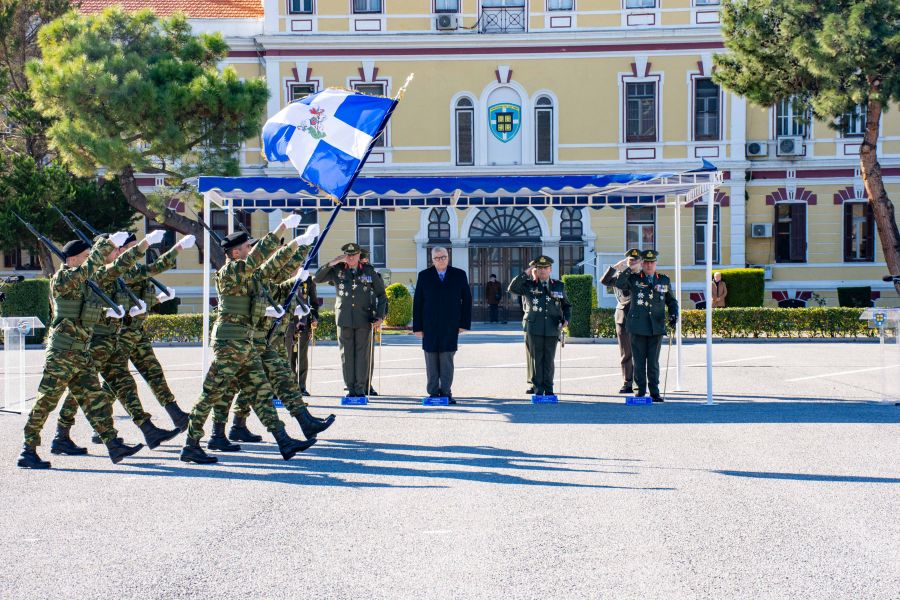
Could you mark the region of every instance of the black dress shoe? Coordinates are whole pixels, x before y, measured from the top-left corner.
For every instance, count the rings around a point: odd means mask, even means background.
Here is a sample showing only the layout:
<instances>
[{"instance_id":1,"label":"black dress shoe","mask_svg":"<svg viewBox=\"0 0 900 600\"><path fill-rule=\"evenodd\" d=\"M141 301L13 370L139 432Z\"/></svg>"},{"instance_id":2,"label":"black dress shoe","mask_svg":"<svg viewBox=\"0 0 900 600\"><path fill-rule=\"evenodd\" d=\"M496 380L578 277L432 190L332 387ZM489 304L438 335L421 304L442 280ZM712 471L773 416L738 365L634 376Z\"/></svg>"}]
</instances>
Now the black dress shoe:
<instances>
[{"instance_id":1,"label":"black dress shoe","mask_svg":"<svg viewBox=\"0 0 900 600\"><path fill-rule=\"evenodd\" d=\"M663 403L664 399L658 394L651 394L652 402L655 403Z\"/></svg>"},{"instance_id":2,"label":"black dress shoe","mask_svg":"<svg viewBox=\"0 0 900 600\"><path fill-rule=\"evenodd\" d=\"M376 396L380 395L373 389L375 388L371 388L370 387L368 396Z\"/></svg>"},{"instance_id":3,"label":"black dress shoe","mask_svg":"<svg viewBox=\"0 0 900 600\"><path fill-rule=\"evenodd\" d=\"M526 394L535 394L535 388L533 385L526 390Z\"/></svg>"},{"instance_id":4,"label":"black dress shoe","mask_svg":"<svg viewBox=\"0 0 900 600\"><path fill-rule=\"evenodd\" d=\"M448 404L452 404L453 405L457 404L457 401L451 396L453 395L448 395Z\"/></svg>"},{"instance_id":5,"label":"black dress shoe","mask_svg":"<svg viewBox=\"0 0 900 600\"><path fill-rule=\"evenodd\" d=\"M623 385L619 391L620 394L628 394L632 393L633 389L633 385L630 383L623 384Z\"/></svg>"},{"instance_id":6,"label":"black dress shoe","mask_svg":"<svg viewBox=\"0 0 900 600\"><path fill-rule=\"evenodd\" d=\"M311 394L306 388L302 388L301 391L302 395L307 396L311 396Z\"/></svg>"}]
</instances>

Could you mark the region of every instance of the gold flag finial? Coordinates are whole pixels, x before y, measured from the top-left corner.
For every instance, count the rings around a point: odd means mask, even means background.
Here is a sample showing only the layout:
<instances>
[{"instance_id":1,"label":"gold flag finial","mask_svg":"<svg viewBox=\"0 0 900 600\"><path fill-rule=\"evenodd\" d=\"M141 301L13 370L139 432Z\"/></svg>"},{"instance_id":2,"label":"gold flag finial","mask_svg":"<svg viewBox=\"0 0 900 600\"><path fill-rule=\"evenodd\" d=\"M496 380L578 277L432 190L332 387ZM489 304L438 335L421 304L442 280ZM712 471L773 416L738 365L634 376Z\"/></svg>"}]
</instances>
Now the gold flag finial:
<instances>
[{"instance_id":1,"label":"gold flag finial","mask_svg":"<svg viewBox=\"0 0 900 600\"><path fill-rule=\"evenodd\" d=\"M409 75L404 83L398 91L395 97L396 101L402 100L406 92L408 86L414 78L414 73L409 74Z\"/></svg>"}]
</instances>

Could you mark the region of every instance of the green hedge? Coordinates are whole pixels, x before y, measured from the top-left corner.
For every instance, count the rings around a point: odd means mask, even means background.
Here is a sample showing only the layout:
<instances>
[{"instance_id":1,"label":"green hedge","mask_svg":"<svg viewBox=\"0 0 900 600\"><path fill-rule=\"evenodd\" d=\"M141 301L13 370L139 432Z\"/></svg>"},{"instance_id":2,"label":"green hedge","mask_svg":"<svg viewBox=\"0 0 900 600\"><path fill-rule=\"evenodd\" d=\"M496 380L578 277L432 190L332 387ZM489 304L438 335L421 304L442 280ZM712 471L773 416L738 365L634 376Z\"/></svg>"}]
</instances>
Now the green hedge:
<instances>
[{"instance_id":1,"label":"green hedge","mask_svg":"<svg viewBox=\"0 0 900 600\"><path fill-rule=\"evenodd\" d=\"M594 293L594 288L591 275L571 274L563 276L566 294L572 305L572 314L568 329L569 335L573 337L589 337L591 333L591 319L592 297Z\"/></svg>"},{"instance_id":2,"label":"green hedge","mask_svg":"<svg viewBox=\"0 0 900 600\"><path fill-rule=\"evenodd\" d=\"M764 269L745 269L726 269L718 271L727 287L727 296L725 300L726 307L762 307L764 302Z\"/></svg>"},{"instance_id":3,"label":"green hedge","mask_svg":"<svg viewBox=\"0 0 900 600\"><path fill-rule=\"evenodd\" d=\"M41 343L50 327L50 306L49 301L50 293L49 280L45 278L26 279L16 284L4 285L2 289L6 295L6 299L0 307L0 316L37 316L45 326L45 329L36 330L34 335L26 336L26 343Z\"/></svg>"},{"instance_id":4,"label":"green hedge","mask_svg":"<svg viewBox=\"0 0 900 600\"><path fill-rule=\"evenodd\" d=\"M152 342L177 342L200 343L202 336L202 314L180 314L178 315L151 315L147 317L145 328ZM336 330L333 311L320 311L316 336L318 340L336 340ZM214 325L214 315L212 315L210 325Z\"/></svg>"},{"instance_id":5,"label":"green hedge","mask_svg":"<svg viewBox=\"0 0 900 600\"><path fill-rule=\"evenodd\" d=\"M390 285L386 289L386 293L388 301L388 309L385 321L386 325L396 327L403 327L409 324L412 318L413 306L413 299L406 285L398 282Z\"/></svg>"},{"instance_id":6,"label":"green hedge","mask_svg":"<svg viewBox=\"0 0 900 600\"><path fill-rule=\"evenodd\" d=\"M869 329L866 322L859 319L862 309L852 308L823 307L790 309L774 308L726 308L713 310L713 336L725 338L802 338L871 337L875 332ZM598 309L593 312L591 330L593 337L615 338L614 317L614 309ZM682 312L682 332L685 337L705 337L705 310L687 310Z\"/></svg>"}]
</instances>

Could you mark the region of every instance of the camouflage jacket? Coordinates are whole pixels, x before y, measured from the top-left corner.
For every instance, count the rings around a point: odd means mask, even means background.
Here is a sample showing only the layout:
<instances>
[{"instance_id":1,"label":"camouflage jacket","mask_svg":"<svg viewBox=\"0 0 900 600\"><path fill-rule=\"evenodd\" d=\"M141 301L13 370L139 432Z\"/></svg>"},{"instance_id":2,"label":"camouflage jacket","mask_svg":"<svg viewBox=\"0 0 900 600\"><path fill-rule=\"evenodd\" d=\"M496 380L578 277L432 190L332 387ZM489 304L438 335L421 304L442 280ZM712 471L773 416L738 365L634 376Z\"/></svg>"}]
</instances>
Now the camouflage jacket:
<instances>
[{"instance_id":1,"label":"camouflage jacket","mask_svg":"<svg viewBox=\"0 0 900 600\"><path fill-rule=\"evenodd\" d=\"M50 289L51 299L54 303L58 300L84 302L93 302L94 295L87 286L86 282L94 277L105 264L106 257L115 249L114 245L106 239L101 239L94 244L87 259L81 266L72 268L62 264L52 277L50 283ZM55 336L67 336L78 343L88 343L92 337L93 324L86 327L82 323L80 319L64 318L54 315L49 334L50 343ZM97 309L106 309L105 305Z\"/></svg>"},{"instance_id":2,"label":"camouflage jacket","mask_svg":"<svg viewBox=\"0 0 900 600\"><path fill-rule=\"evenodd\" d=\"M260 269L254 277L258 281L255 293L258 302L263 302L266 306L281 305L285 300L290 289L290 285L285 292L280 291L284 284L274 283L282 280L287 274L295 272L302 263L308 251L308 246L303 246L295 249L288 245L279 249ZM254 323L254 329L258 332L267 333L269 328L274 322L274 318L263 316ZM291 315L286 315L282 322L285 326Z\"/></svg>"},{"instance_id":3,"label":"camouflage jacket","mask_svg":"<svg viewBox=\"0 0 900 600\"><path fill-rule=\"evenodd\" d=\"M129 327L140 328L149 314L150 310L158 301L156 297L158 290L153 284L149 282L149 278L154 277L171 269L176 266L179 247L175 246L151 263L145 264L136 264L125 272L122 277L133 293L147 304L147 312L134 317L126 317L125 325Z\"/></svg>"},{"instance_id":4,"label":"camouflage jacket","mask_svg":"<svg viewBox=\"0 0 900 600\"><path fill-rule=\"evenodd\" d=\"M233 314L223 310L224 297L240 297L252 300L257 294L259 290L259 279L252 276L264 266L268 260L279 247L279 239L271 232L259 240L251 250L246 259L240 260L227 260L225 265L216 272L216 287L219 303L219 308L216 319L216 333L226 324L252 330L253 323L249 312L245 314ZM220 337L218 333L213 337Z\"/></svg>"},{"instance_id":5,"label":"camouflage jacket","mask_svg":"<svg viewBox=\"0 0 900 600\"><path fill-rule=\"evenodd\" d=\"M138 244L122 254L114 261L101 267L92 279L100 286L102 290L127 312L131 306L131 302L128 296L119 286L117 279L122 276L135 265L142 252ZM98 333L111 334L118 330L122 324L122 320L109 318L104 316L96 328ZM94 301L100 303L100 299L95 297Z\"/></svg>"}]
</instances>

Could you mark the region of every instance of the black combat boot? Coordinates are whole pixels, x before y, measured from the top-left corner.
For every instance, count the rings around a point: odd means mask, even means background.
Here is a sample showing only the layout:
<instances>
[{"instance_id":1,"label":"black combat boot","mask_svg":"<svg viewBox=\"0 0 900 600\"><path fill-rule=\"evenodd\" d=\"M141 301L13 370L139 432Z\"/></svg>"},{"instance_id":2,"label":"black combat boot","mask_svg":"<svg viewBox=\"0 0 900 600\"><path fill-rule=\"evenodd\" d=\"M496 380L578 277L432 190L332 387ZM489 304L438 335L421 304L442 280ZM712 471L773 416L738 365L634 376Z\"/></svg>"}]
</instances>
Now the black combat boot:
<instances>
[{"instance_id":1,"label":"black combat boot","mask_svg":"<svg viewBox=\"0 0 900 600\"><path fill-rule=\"evenodd\" d=\"M118 464L123 459L136 453L141 450L144 446L143 444L137 444L133 446L126 445L121 438L116 438L111 441L106 443L110 459L114 464Z\"/></svg>"},{"instance_id":2,"label":"black combat boot","mask_svg":"<svg viewBox=\"0 0 900 600\"><path fill-rule=\"evenodd\" d=\"M304 451L316 443L317 440L315 438L304 441L295 440L288 435L282 425L280 428L272 433L279 447L279 449L284 460L289 460L298 452Z\"/></svg>"},{"instance_id":3,"label":"black combat boot","mask_svg":"<svg viewBox=\"0 0 900 600\"><path fill-rule=\"evenodd\" d=\"M182 411L175 401L164 406L167 413L170 417L174 425L179 431L183 432L187 430L189 422L189 414Z\"/></svg>"},{"instance_id":4,"label":"black combat boot","mask_svg":"<svg viewBox=\"0 0 900 600\"><path fill-rule=\"evenodd\" d=\"M98 433L94 432L91 438L91 442L98 445L103 443L102 439Z\"/></svg>"},{"instance_id":5,"label":"black combat boot","mask_svg":"<svg viewBox=\"0 0 900 600\"><path fill-rule=\"evenodd\" d=\"M218 461L217 457L207 455L204 450L200 447L199 441L188 437L180 455L180 460L184 462L193 462L197 464L212 464Z\"/></svg>"},{"instance_id":6,"label":"black combat boot","mask_svg":"<svg viewBox=\"0 0 900 600\"><path fill-rule=\"evenodd\" d=\"M314 439L318 433L322 432L330 427L334 419L323 421L316 419L309 413L308 409L304 406L293 415L297 421L304 435L308 439Z\"/></svg>"},{"instance_id":7,"label":"black combat boot","mask_svg":"<svg viewBox=\"0 0 900 600\"><path fill-rule=\"evenodd\" d=\"M238 441L250 443L257 443L262 441L262 435L253 434L246 426L246 417L242 417L235 414L233 417L233 422L228 434L228 438L233 441Z\"/></svg>"},{"instance_id":8,"label":"black combat boot","mask_svg":"<svg viewBox=\"0 0 900 600\"><path fill-rule=\"evenodd\" d=\"M32 469L49 469L51 466L51 462L42 460L37 454L35 446L32 446L25 444L16 465L21 468Z\"/></svg>"},{"instance_id":9,"label":"black combat boot","mask_svg":"<svg viewBox=\"0 0 900 600\"><path fill-rule=\"evenodd\" d=\"M215 450L227 452L236 452L241 450L241 446L237 444L231 444L225 436L225 423L217 423L213 422L213 433L207 444L207 448L210 450Z\"/></svg>"},{"instance_id":10,"label":"black combat boot","mask_svg":"<svg viewBox=\"0 0 900 600\"><path fill-rule=\"evenodd\" d=\"M83 455L87 454L87 449L76 445L70 438L70 428L58 425L56 435L52 442L51 449L51 453L57 455L63 454L68 455Z\"/></svg>"},{"instance_id":11,"label":"black combat boot","mask_svg":"<svg viewBox=\"0 0 900 600\"><path fill-rule=\"evenodd\" d=\"M657 393L655 394L651 393L652 402L655 403L663 403L664 399Z\"/></svg>"},{"instance_id":12,"label":"black combat boot","mask_svg":"<svg viewBox=\"0 0 900 600\"><path fill-rule=\"evenodd\" d=\"M179 429L166 430L156 427L148 417L139 427L143 434L148 447L151 449L158 447L161 443L172 439L180 433Z\"/></svg>"}]
</instances>

